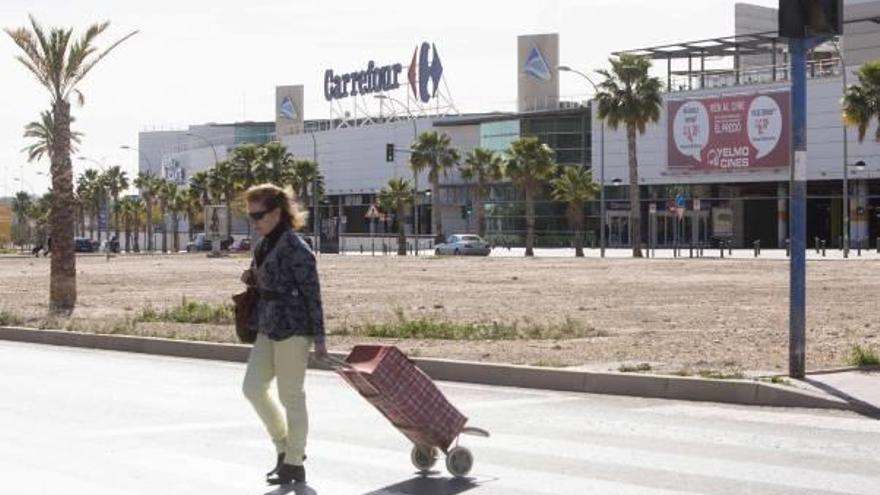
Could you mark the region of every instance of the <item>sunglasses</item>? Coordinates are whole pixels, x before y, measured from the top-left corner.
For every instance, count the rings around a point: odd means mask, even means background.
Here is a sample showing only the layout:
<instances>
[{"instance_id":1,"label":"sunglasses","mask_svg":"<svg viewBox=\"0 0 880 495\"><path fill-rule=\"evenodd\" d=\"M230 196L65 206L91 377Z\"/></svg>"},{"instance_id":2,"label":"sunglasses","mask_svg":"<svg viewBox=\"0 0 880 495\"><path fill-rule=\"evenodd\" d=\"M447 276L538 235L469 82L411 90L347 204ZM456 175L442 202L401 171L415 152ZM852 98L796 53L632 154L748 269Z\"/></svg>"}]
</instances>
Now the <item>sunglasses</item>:
<instances>
[{"instance_id":1,"label":"sunglasses","mask_svg":"<svg viewBox=\"0 0 880 495\"><path fill-rule=\"evenodd\" d=\"M268 214L275 210L274 209L272 210L266 210L254 212L249 212L248 215L251 219L255 221L260 221Z\"/></svg>"}]
</instances>

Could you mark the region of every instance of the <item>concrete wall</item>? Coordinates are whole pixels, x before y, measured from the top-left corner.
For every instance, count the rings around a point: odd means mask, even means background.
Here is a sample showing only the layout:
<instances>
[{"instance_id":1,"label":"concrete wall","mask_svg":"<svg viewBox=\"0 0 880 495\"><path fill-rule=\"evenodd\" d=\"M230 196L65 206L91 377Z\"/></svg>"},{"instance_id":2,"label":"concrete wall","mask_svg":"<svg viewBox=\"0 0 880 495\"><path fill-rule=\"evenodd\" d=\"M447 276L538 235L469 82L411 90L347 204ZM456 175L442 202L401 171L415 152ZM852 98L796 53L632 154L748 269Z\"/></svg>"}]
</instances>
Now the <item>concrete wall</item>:
<instances>
[{"instance_id":1,"label":"concrete wall","mask_svg":"<svg viewBox=\"0 0 880 495\"><path fill-rule=\"evenodd\" d=\"M413 123L409 120L352 128L344 128L310 134L303 134L283 137L281 143L297 158L312 158L314 149L312 137L314 136L317 154L317 160L325 177L325 189L328 195L364 193L376 193L387 184L387 180L398 175L412 180L413 175L409 166L409 155L404 152L397 152L394 163L386 163L386 143L394 143L397 150L407 150L414 139ZM417 119L416 124L417 133L432 129L432 121L428 119ZM428 188L427 174L419 174L419 190Z\"/></svg>"}]
</instances>

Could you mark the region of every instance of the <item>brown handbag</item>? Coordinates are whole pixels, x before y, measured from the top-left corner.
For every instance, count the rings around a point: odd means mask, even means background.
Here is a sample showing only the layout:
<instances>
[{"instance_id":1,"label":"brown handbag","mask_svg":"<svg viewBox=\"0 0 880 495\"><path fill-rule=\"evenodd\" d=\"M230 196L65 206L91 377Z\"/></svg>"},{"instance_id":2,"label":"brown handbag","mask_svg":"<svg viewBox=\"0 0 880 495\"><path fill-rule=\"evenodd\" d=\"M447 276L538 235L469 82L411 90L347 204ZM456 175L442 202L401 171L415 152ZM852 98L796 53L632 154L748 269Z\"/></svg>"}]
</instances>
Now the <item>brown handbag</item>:
<instances>
[{"instance_id":1,"label":"brown handbag","mask_svg":"<svg viewBox=\"0 0 880 495\"><path fill-rule=\"evenodd\" d=\"M235 330L240 342L249 344L255 342L258 333L255 330L250 328L249 323L251 312L254 311L257 303L258 293L255 288L249 287L244 292L236 294L232 296L235 308Z\"/></svg>"}]
</instances>

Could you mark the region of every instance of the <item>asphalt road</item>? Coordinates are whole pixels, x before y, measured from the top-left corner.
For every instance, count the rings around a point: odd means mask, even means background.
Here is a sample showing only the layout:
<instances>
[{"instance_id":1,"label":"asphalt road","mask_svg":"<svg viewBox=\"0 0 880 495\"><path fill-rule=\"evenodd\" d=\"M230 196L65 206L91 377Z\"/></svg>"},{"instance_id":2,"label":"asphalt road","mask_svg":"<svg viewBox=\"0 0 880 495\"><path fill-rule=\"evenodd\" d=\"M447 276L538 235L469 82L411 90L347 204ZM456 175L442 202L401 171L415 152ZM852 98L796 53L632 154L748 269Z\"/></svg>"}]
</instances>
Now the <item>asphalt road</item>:
<instances>
[{"instance_id":1,"label":"asphalt road","mask_svg":"<svg viewBox=\"0 0 880 495\"><path fill-rule=\"evenodd\" d=\"M310 372L306 383L312 424L306 465L310 484L272 490L262 480L274 460L273 448L239 389L244 366L236 364L0 342L0 494L176 495L289 493L330 495L579 494L880 494L880 422L843 412L768 409L487 387L447 383L440 386L474 424L492 431L492 438L462 438L475 455L475 466L470 478L454 480L441 468L426 478L417 475L409 460L410 445L374 409L331 372Z\"/></svg>"}]
</instances>

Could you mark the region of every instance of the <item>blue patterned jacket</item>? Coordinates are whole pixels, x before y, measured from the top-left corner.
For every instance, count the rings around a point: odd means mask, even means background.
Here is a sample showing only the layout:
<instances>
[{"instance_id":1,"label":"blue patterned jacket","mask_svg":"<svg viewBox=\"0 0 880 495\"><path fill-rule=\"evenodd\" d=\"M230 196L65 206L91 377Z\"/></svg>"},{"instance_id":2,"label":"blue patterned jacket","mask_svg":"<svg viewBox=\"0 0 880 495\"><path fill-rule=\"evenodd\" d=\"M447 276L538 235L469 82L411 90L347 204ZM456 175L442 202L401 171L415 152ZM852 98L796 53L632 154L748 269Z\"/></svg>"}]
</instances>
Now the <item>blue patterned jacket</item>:
<instances>
[{"instance_id":1,"label":"blue patterned jacket","mask_svg":"<svg viewBox=\"0 0 880 495\"><path fill-rule=\"evenodd\" d=\"M316 343L323 343L325 335L321 295L315 255L304 241L288 228L281 236L272 250L268 254L260 266L256 268L256 260L252 260L251 269L256 279L256 286L261 294L255 311L251 315L251 327L275 341L283 340L295 335L314 336ZM254 252L258 251L267 238L263 238L258 242Z\"/></svg>"}]
</instances>

